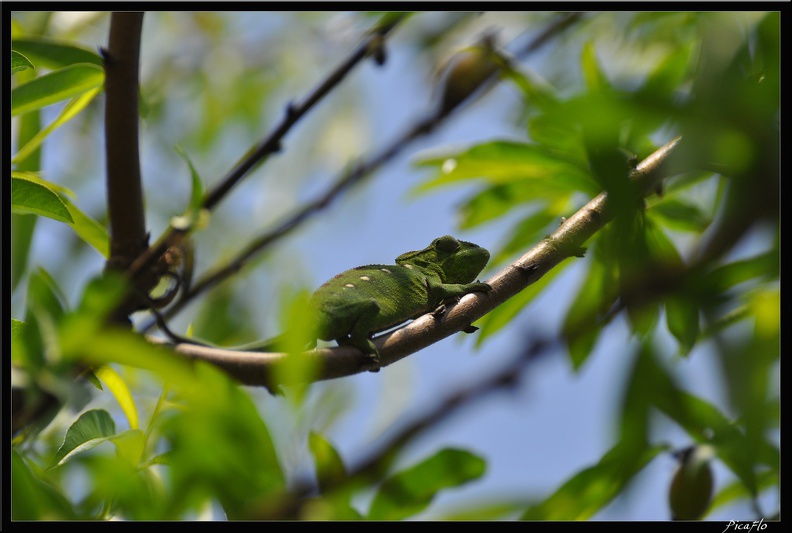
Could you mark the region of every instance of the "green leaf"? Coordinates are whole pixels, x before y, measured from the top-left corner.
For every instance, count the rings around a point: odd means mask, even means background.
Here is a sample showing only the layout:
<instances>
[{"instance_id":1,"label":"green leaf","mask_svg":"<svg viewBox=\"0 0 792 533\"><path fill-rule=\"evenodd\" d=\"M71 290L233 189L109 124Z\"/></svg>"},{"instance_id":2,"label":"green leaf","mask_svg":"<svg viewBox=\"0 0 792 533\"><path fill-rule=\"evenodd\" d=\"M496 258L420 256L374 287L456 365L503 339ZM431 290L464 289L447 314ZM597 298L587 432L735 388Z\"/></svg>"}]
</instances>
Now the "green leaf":
<instances>
[{"instance_id":1,"label":"green leaf","mask_svg":"<svg viewBox=\"0 0 792 533\"><path fill-rule=\"evenodd\" d=\"M20 178L12 177L12 212L19 214L34 214L48 217L63 222L70 223L74 222L70 213L60 196L42 183Z\"/></svg>"},{"instance_id":2,"label":"green leaf","mask_svg":"<svg viewBox=\"0 0 792 533\"><path fill-rule=\"evenodd\" d=\"M11 321L11 337L12 341L22 334L27 325L25 322L12 318Z\"/></svg>"},{"instance_id":3,"label":"green leaf","mask_svg":"<svg viewBox=\"0 0 792 533\"><path fill-rule=\"evenodd\" d=\"M78 236L78 237L98 251L105 258L109 257L109 235L107 229L94 219L87 215L66 198L61 198L68 210L72 218L71 228Z\"/></svg>"},{"instance_id":4,"label":"green leaf","mask_svg":"<svg viewBox=\"0 0 792 533\"><path fill-rule=\"evenodd\" d=\"M588 89L593 92L611 89L611 85L605 74L597 61L595 47L593 42L587 42L583 47L582 51L581 64L584 76Z\"/></svg>"},{"instance_id":5,"label":"green leaf","mask_svg":"<svg viewBox=\"0 0 792 533\"><path fill-rule=\"evenodd\" d=\"M104 410L95 409L84 412L69 428L63 442L51 462L50 467L61 466L78 454L91 449L115 435L115 424L109 413Z\"/></svg>"},{"instance_id":6,"label":"green leaf","mask_svg":"<svg viewBox=\"0 0 792 533\"><path fill-rule=\"evenodd\" d=\"M778 249L776 248L769 252L745 259L733 261L717 268L705 276L704 281L708 290L716 294L721 294L740 284L751 280L762 279L770 280L777 279L779 275L779 260Z\"/></svg>"},{"instance_id":7,"label":"green leaf","mask_svg":"<svg viewBox=\"0 0 792 533\"><path fill-rule=\"evenodd\" d=\"M708 509L708 513L732 503L738 500L749 500L753 497L741 481L737 480L723 487L714 497ZM778 486L779 482L779 476L777 471L768 470L759 473L757 476L757 487L760 492L764 490Z\"/></svg>"},{"instance_id":8,"label":"green leaf","mask_svg":"<svg viewBox=\"0 0 792 533\"><path fill-rule=\"evenodd\" d=\"M418 186L413 192L421 194L438 187L472 179L483 179L486 183L497 184L528 180L536 180L549 191L592 191L593 183L587 171L568 158L537 145L507 141L492 141L479 144L460 152L439 157L427 157L417 162L418 166L427 166L438 167L440 171L439 176Z\"/></svg>"},{"instance_id":9,"label":"green leaf","mask_svg":"<svg viewBox=\"0 0 792 533\"><path fill-rule=\"evenodd\" d=\"M565 317L562 330L574 370L580 369L587 359L595 344L602 327L601 321L614 302L617 296L617 279L614 269L609 267L607 262L602 260L601 247L598 241L589 252L593 257L589 262L589 268L571 305Z\"/></svg>"},{"instance_id":10,"label":"green leaf","mask_svg":"<svg viewBox=\"0 0 792 533\"><path fill-rule=\"evenodd\" d=\"M663 59L656 62L653 69L649 74L639 92L656 102L673 97L683 84L690 71L690 60L694 55L692 42L686 46L674 46Z\"/></svg>"},{"instance_id":11,"label":"green leaf","mask_svg":"<svg viewBox=\"0 0 792 533\"><path fill-rule=\"evenodd\" d=\"M84 63L69 66L34 79L13 89L12 94L12 116L24 113L50 105L75 96L101 86L104 81L104 73L103 69L94 65Z\"/></svg>"},{"instance_id":12,"label":"green leaf","mask_svg":"<svg viewBox=\"0 0 792 533\"><path fill-rule=\"evenodd\" d=\"M412 467L396 474L385 480L375 496L368 514L369 520L399 520L419 513L429 505L436 494L443 489L457 487L483 476L487 463L479 457L467 451L456 449L443 449L431 457Z\"/></svg>"},{"instance_id":13,"label":"green leaf","mask_svg":"<svg viewBox=\"0 0 792 533\"><path fill-rule=\"evenodd\" d=\"M316 471L317 480L321 491L325 492L325 487L341 480L346 477L346 470L342 458L329 441L317 433L312 431L309 435L308 444L313 457Z\"/></svg>"},{"instance_id":14,"label":"green leaf","mask_svg":"<svg viewBox=\"0 0 792 533\"><path fill-rule=\"evenodd\" d=\"M11 464L10 485L12 497L10 499L11 519L24 521L35 520L72 520L77 518L68 499L51 485L43 480L38 472L34 471L23 459L19 452L15 448L11 453Z\"/></svg>"},{"instance_id":15,"label":"green leaf","mask_svg":"<svg viewBox=\"0 0 792 533\"><path fill-rule=\"evenodd\" d=\"M84 109L94 98L98 94L102 91L102 87L100 86L95 88L77 96L64 106L59 116L50 124L40 131L23 146L19 150L12 160L12 164L17 163L27 157L40 146L44 139L56 129L70 120Z\"/></svg>"},{"instance_id":16,"label":"green leaf","mask_svg":"<svg viewBox=\"0 0 792 533\"><path fill-rule=\"evenodd\" d=\"M676 339L679 344L679 350L682 355L687 355L696 343L700 332L699 307L697 301L680 294L667 296L665 303L666 315L666 322L669 330Z\"/></svg>"},{"instance_id":17,"label":"green leaf","mask_svg":"<svg viewBox=\"0 0 792 533\"><path fill-rule=\"evenodd\" d=\"M13 49L24 54L42 66L52 69L59 69L71 65L81 63L87 63L102 67L103 61L99 55L89 49L78 47L73 44L39 37L14 38L12 45Z\"/></svg>"},{"instance_id":18,"label":"green leaf","mask_svg":"<svg viewBox=\"0 0 792 533\"><path fill-rule=\"evenodd\" d=\"M29 69L35 68L28 58L23 55L15 50L11 50L11 74Z\"/></svg>"},{"instance_id":19,"label":"green leaf","mask_svg":"<svg viewBox=\"0 0 792 533\"><path fill-rule=\"evenodd\" d=\"M66 196L74 194L64 187L43 180L33 173L27 172L13 171L11 174L13 179L18 179L31 182L47 189L58 196L58 201L66 208L71 220L62 220L70 225L73 231L85 242L93 247L104 257L108 257L109 251L109 236L105 227L83 212L72 203Z\"/></svg>"},{"instance_id":20,"label":"green leaf","mask_svg":"<svg viewBox=\"0 0 792 533\"><path fill-rule=\"evenodd\" d=\"M588 520L620 494L629 481L665 448L660 446L645 449L636 454L632 446L619 443L605 454L597 464L581 471L568 480L554 493L541 503L529 507L521 518L525 520Z\"/></svg>"},{"instance_id":21,"label":"green leaf","mask_svg":"<svg viewBox=\"0 0 792 533\"><path fill-rule=\"evenodd\" d=\"M659 220L665 223L669 228L677 230L699 233L703 232L710 224L712 220L711 216L698 207L681 199L666 197L659 202L651 206L647 214L655 220Z\"/></svg>"},{"instance_id":22,"label":"green leaf","mask_svg":"<svg viewBox=\"0 0 792 533\"><path fill-rule=\"evenodd\" d=\"M139 423L137 410L131 392L122 377L110 366L105 365L100 367L96 370L96 375L101 381L105 383L122 409L127 419L130 429L137 429Z\"/></svg>"},{"instance_id":23,"label":"green leaf","mask_svg":"<svg viewBox=\"0 0 792 533\"><path fill-rule=\"evenodd\" d=\"M480 319L475 322L475 325L480 328L476 337L476 346L480 346L485 339L493 335L502 328L511 324L515 316L521 312L552 280L556 276L563 271L565 267L568 263L562 263L546 273L537 281L513 297L508 300Z\"/></svg>"}]
</instances>

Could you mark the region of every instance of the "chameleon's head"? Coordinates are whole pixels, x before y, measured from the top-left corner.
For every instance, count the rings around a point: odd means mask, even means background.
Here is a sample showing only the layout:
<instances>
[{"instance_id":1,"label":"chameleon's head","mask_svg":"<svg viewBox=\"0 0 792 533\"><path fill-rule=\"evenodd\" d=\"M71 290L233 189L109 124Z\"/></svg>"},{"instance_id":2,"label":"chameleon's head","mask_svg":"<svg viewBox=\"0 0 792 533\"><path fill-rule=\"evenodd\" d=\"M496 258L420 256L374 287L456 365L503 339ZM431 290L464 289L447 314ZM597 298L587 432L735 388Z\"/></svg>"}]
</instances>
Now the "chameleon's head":
<instances>
[{"instance_id":1,"label":"chameleon's head","mask_svg":"<svg viewBox=\"0 0 792 533\"><path fill-rule=\"evenodd\" d=\"M451 236L447 235L436 239L425 249L418 251L408 252L399 256L396 260L397 264L403 265L408 264L437 272L444 283L453 283L464 284L473 282L487 264L490 255L487 250L473 243L458 240Z\"/></svg>"}]
</instances>

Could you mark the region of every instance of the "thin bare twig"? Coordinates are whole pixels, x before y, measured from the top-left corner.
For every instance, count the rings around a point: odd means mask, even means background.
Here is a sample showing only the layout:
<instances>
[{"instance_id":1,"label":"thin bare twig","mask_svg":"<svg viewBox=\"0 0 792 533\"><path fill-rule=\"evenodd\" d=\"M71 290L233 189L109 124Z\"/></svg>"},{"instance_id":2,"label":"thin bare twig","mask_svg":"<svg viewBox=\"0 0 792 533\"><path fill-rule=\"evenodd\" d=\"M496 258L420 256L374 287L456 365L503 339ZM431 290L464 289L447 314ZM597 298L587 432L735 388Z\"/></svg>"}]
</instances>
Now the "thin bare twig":
<instances>
[{"instance_id":1,"label":"thin bare twig","mask_svg":"<svg viewBox=\"0 0 792 533\"><path fill-rule=\"evenodd\" d=\"M203 199L201 207L211 210L226 196L231 189L253 169L270 155L280 150L282 140L291 129L307 112L313 108L339 84L356 65L369 56L380 62L383 53L384 37L391 32L405 16L391 18L375 27L353 53L312 91L302 102L288 105L281 123L273 129L271 133L250 150ZM156 243L139 255L130 268L130 272L134 275L151 267L168 247L177 245L179 241L190 228L176 228L170 227Z\"/></svg>"}]
</instances>

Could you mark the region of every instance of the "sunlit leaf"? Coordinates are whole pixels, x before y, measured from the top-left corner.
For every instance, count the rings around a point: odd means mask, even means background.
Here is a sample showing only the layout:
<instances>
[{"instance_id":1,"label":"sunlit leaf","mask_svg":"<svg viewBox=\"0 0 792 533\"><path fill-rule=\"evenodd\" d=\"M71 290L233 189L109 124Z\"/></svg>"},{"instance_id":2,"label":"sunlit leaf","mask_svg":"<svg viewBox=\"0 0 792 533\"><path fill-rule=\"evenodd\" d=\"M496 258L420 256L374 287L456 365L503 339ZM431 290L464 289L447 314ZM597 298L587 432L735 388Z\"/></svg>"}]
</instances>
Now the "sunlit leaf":
<instances>
[{"instance_id":1,"label":"sunlit leaf","mask_svg":"<svg viewBox=\"0 0 792 533\"><path fill-rule=\"evenodd\" d=\"M11 321L11 339L13 340L22 334L26 326L26 322L12 318Z\"/></svg>"},{"instance_id":2,"label":"sunlit leaf","mask_svg":"<svg viewBox=\"0 0 792 533\"><path fill-rule=\"evenodd\" d=\"M44 107L78 95L101 86L104 80L104 72L102 68L89 64L79 64L69 66L34 79L13 89L11 94L12 100L12 115L24 113Z\"/></svg>"},{"instance_id":3,"label":"sunlit leaf","mask_svg":"<svg viewBox=\"0 0 792 533\"><path fill-rule=\"evenodd\" d=\"M138 413L131 392L123 378L111 367L106 365L99 367L96 371L97 377L106 385L121 407L127 419L130 429L138 429Z\"/></svg>"},{"instance_id":4,"label":"sunlit leaf","mask_svg":"<svg viewBox=\"0 0 792 533\"><path fill-rule=\"evenodd\" d=\"M467 451L455 449L444 449L418 464L389 477L382 485L375 496L369 511L368 520L399 520L419 513L429 505L437 493L443 489L457 487L480 477L485 473L486 464L483 459Z\"/></svg>"}]
</instances>

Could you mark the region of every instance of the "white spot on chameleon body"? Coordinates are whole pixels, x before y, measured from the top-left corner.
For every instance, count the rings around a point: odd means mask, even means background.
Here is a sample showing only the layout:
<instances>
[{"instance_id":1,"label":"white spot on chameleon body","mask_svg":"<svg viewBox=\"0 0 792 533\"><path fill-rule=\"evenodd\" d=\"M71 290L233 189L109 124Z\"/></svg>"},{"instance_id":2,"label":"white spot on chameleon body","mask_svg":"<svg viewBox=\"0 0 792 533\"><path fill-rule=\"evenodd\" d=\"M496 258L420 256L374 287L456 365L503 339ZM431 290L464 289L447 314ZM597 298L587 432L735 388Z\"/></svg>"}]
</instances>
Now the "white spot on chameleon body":
<instances>
[{"instance_id":1,"label":"white spot on chameleon body","mask_svg":"<svg viewBox=\"0 0 792 533\"><path fill-rule=\"evenodd\" d=\"M353 284L349 283L348 283L344 285L346 286L344 287L352 288L356 287Z\"/></svg>"},{"instance_id":2,"label":"white spot on chameleon body","mask_svg":"<svg viewBox=\"0 0 792 533\"><path fill-rule=\"evenodd\" d=\"M414 268L413 267L413 265L407 264L405 264L404 267L410 269Z\"/></svg>"},{"instance_id":3,"label":"white spot on chameleon body","mask_svg":"<svg viewBox=\"0 0 792 533\"><path fill-rule=\"evenodd\" d=\"M380 270L383 272L388 273L388 275L392 271L386 268L381 268Z\"/></svg>"},{"instance_id":4,"label":"white spot on chameleon body","mask_svg":"<svg viewBox=\"0 0 792 533\"><path fill-rule=\"evenodd\" d=\"M368 281L371 279L367 276L360 276L360 279L364 281Z\"/></svg>"}]
</instances>

